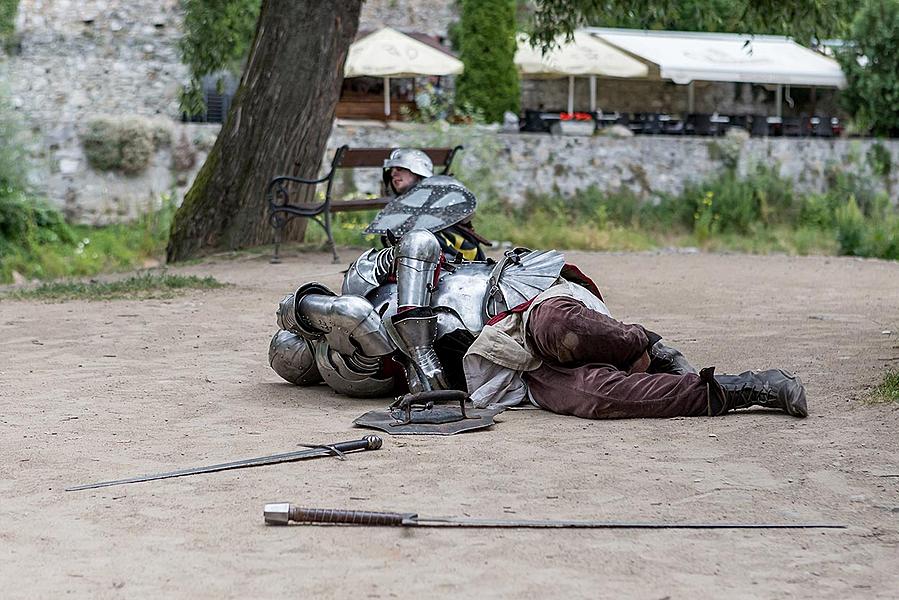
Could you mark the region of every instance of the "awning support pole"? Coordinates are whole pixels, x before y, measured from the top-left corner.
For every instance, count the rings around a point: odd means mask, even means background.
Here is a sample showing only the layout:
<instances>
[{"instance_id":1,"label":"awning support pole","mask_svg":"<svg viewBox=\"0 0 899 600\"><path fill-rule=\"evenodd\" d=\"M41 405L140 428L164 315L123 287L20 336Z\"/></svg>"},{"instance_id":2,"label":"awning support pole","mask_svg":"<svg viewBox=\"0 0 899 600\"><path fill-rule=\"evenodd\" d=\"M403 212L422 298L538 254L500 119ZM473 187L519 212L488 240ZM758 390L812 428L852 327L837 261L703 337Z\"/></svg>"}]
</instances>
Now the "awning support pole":
<instances>
[{"instance_id":1,"label":"awning support pole","mask_svg":"<svg viewBox=\"0 0 899 600\"><path fill-rule=\"evenodd\" d=\"M384 81L384 114L389 117L391 113L390 100L390 89L389 78L385 76Z\"/></svg>"},{"instance_id":2,"label":"awning support pole","mask_svg":"<svg viewBox=\"0 0 899 600\"><path fill-rule=\"evenodd\" d=\"M596 76L590 76L590 111L595 113L596 109L596 88L597 80Z\"/></svg>"},{"instance_id":3,"label":"awning support pole","mask_svg":"<svg viewBox=\"0 0 899 600\"><path fill-rule=\"evenodd\" d=\"M574 112L574 76L569 76L569 82L568 105L568 113L570 114Z\"/></svg>"},{"instance_id":4,"label":"awning support pole","mask_svg":"<svg viewBox=\"0 0 899 600\"><path fill-rule=\"evenodd\" d=\"M688 113L694 113L695 95L694 83L692 80L687 87L687 93L688 97L687 99L688 109Z\"/></svg>"},{"instance_id":5,"label":"awning support pole","mask_svg":"<svg viewBox=\"0 0 899 600\"><path fill-rule=\"evenodd\" d=\"M776 116L781 119L783 111L782 109L783 93L783 86L779 83L776 88Z\"/></svg>"}]
</instances>

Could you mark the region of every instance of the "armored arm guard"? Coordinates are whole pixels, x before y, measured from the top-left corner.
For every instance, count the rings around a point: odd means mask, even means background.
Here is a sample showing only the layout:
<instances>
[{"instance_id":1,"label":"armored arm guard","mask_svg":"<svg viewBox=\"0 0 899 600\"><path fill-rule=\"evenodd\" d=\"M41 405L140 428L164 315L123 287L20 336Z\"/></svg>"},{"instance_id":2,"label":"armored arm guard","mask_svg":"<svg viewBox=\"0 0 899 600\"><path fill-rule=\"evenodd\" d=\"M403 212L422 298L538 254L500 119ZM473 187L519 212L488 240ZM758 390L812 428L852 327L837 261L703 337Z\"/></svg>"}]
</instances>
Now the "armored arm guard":
<instances>
[{"instance_id":1,"label":"armored arm guard","mask_svg":"<svg viewBox=\"0 0 899 600\"><path fill-rule=\"evenodd\" d=\"M349 267L345 275L341 291L341 295L348 295L367 296L370 292L385 282L393 271L395 260L396 246L380 250L370 249L358 257Z\"/></svg>"}]
</instances>

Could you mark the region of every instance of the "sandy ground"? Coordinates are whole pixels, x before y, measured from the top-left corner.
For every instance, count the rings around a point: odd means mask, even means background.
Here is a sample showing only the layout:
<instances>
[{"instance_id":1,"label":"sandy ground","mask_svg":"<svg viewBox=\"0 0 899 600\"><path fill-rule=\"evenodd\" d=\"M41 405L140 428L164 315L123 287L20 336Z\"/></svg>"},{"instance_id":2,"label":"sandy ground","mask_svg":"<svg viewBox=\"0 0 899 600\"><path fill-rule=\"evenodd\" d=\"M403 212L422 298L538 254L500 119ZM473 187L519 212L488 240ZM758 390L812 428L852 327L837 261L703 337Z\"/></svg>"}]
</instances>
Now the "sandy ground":
<instances>
[{"instance_id":1,"label":"sandy ground","mask_svg":"<svg viewBox=\"0 0 899 600\"><path fill-rule=\"evenodd\" d=\"M347 399L322 388L298 388L282 382L266 363L276 302L299 284L313 279L338 287L341 273L324 253L291 256L279 266L259 257L214 260L178 271L212 275L234 285L224 290L192 292L171 300L46 303L0 301L0 594L4 598L347 598L794 598L899 598L899 407L863 403L888 366L899 367L899 264L871 260L666 254L568 254L596 279L615 315L661 332L699 365L715 364L725 373L777 365L797 371L807 383L811 416L804 421L765 411L710 418L592 422L533 410L503 413L493 429L444 438L385 437L383 450L353 455L346 462L325 459L80 492L63 492L65 486L287 451L304 442L330 442L361 437L366 431L351 428L352 418L385 402ZM281 499L303 505L490 517L676 521L835 522L848 524L847 530L751 531L509 530L504 531L329 527L265 527L262 504Z\"/></svg>"}]
</instances>

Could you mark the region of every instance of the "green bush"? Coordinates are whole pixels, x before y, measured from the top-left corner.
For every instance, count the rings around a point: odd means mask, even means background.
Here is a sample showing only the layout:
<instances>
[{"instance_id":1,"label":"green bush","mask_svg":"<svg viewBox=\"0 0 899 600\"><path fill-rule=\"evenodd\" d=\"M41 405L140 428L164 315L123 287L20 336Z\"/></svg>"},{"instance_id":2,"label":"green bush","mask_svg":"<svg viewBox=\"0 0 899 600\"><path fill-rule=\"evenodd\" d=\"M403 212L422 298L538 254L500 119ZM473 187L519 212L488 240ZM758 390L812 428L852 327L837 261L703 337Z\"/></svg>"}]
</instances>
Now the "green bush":
<instances>
[{"instance_id":1,"label":"green bush","mask_svg":"<svg viewBox=\"0 0 899 600\"><path fill-rule=\"evenodd\" d=\"M146 213L134 222L114 225L99 228L79 225L66 225L61 214L56 210L21 193L19 199L0 198L0 283L7 283L13 280L13 271L27 278L46 279L60 277L93 275L98 273L144 266L147 260L155 262L163 257L172 218L176 209L172 197L164 197L161 209Z\"/></svg>"},{"instance_id":2,"label":"green bush","mask_svg":"<svg viewBox=\"0 0 899 600\"><path fill-rule=\"evenodd\" d=\"M675 222L687 228L699 227L707 234L717 232L747 233L754 227L796 222L801 208L796 202L791 182L778 174L777 169L759 165L745 177L740 177L732 170L726 169L717 176L702 183L689 183L679 197L665 197L656 210L658 223Z\"/></svg>"},{"instance_id":3,"label":"green bush","mask_svg":"<svg viewBox=\"0 0 899 600\"><path fill-rule=\"evenodd\" d=\"M144 171L149 164L158 145L164 143L170 143L171 134L168 130L138 117L119 119L101 117L90 120L82 137L84 150L90 164L94 169L102 171L120 171L128 175L135 175Z\"/></svg>"},{"instance_id":4,"label":"green bush","mask_svg":"<svg viewBox=\"0 0 899 600\"><path fill-rule=\"evenodd\" d=\"M19 0L0 0L0 50L8 51L10 45L14 44L15 36L15 20L18 8Z\"/></svg>"},{"instance_id":5,"label":"green bush","mask_svg":"<svg viewBox=\"0 0 899 600\"><path fill-rule=\"evenodd\" d=\"M514 56L516 48L515 32L516 0L462 0L460 34L459 39L461 59L466 67L463 74L458 77L456 93L459 105L467 105L480 112L488 122L502 122L505 110L518 114L520 98L520 86L518 74L514 64Z\"/></svg>"},{"instance_id":6,"label":"green bush","mask_svg":"<svg viewBox=\"0 0 899 600\"><path fill-rule=\"evenodd\" d=\"M865 0L853 19L849 38L850 44L836 55L847 78L847 89L840 94L846 109L854 116L858 126L875 134L894 136L899 134L899 111L895 108L899 102L899 46L896 42L899 37L899 0Z\"/></svg>"}]
</instances>

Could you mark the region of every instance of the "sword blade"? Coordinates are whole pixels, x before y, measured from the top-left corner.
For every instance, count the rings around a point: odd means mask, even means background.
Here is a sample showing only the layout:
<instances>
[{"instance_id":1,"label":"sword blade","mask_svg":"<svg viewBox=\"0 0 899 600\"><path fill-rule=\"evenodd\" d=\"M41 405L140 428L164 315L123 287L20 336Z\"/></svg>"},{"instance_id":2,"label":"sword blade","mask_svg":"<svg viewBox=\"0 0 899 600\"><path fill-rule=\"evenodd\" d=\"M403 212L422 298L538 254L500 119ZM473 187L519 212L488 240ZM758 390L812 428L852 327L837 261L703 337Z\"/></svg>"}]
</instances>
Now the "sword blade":
<instances>
[{"instance_id":1,"label":"sword blade","mask_svg":"<svg viewBox=\"0 0 899 600\"><path fill-rule=\"evenodd\" d=\"M406 521L406 526L445 527L492 528L573 528L596 529L807 529L814 528L845 529L846 525L829 523L732 523L726 522L714 523L689 523L608 521L578 520L530 520L480 519L460 517L420 517Z\"/></svg>"},{"instance_id":2,"label":"sword blade","mask_svg":"<svg viewBox=\"0 0 899 600\"><path fill-rule=\"evenodd\" d=\"M157 480L250 467L290 462L310 458L335 455L335 451L341 453L380 448L382 441L379 436L367 436L362 439L343 442L295 451L241 460L198 467L189 468L161 473L144 475L122 479L98 482L65 488L65 491L75 491Z\"/></svg>"}]
</instances>

